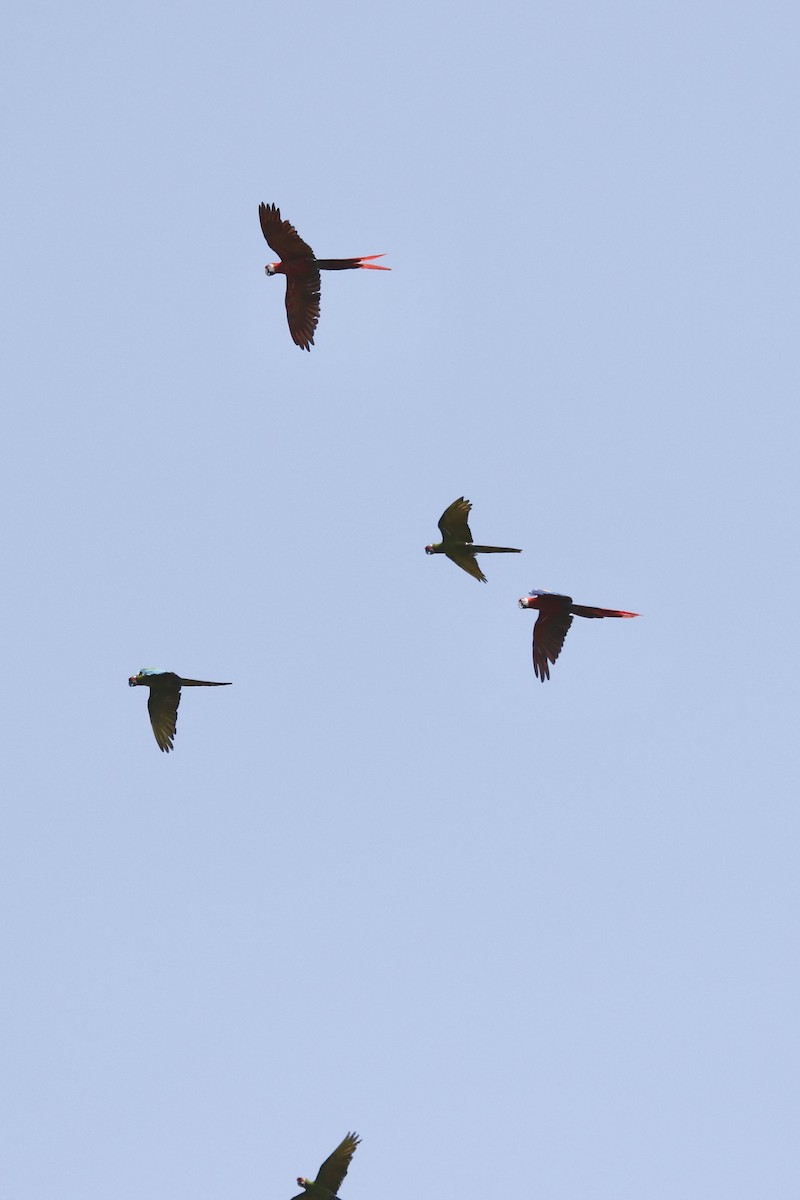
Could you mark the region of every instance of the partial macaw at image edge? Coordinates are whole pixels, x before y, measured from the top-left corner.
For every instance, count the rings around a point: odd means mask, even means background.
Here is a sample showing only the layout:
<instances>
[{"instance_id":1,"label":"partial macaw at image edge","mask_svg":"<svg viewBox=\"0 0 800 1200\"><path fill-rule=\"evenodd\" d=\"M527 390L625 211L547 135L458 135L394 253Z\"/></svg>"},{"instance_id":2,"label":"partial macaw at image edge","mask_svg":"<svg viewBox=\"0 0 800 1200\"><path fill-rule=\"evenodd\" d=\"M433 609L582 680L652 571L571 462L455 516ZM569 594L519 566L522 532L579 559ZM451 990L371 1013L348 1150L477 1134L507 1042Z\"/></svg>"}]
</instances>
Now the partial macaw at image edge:
<instances>
[{"instance_id":1,"label":"partial macaw at image edge","mask_svg":"<svg viewBox=\"0 0 800 1200\"><path fill-rule=\"evenodd\" d=\"M340 1144L321 1165L316 1177L313 1181L301 1176L297 1178L297 1184L305 1190L292 1200L302 1200L309 1195L317 1200L331 1200L335 1197L346 1175L355 1150L361 1139L355 1132L348 1133Z\"/></svg>"}]
</instances>

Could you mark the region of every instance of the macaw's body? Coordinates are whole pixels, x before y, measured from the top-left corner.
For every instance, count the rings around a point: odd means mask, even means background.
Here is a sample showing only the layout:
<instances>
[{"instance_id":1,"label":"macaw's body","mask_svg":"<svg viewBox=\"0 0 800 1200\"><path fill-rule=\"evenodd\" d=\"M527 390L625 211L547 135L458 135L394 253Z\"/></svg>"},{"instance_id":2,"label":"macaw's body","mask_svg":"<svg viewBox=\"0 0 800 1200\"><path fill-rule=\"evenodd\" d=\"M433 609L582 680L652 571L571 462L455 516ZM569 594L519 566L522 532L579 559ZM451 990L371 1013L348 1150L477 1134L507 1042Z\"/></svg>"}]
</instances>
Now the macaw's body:
<instances>
[{"instance_id":1,"label":"macaw's body","mask_svg":"<svg viewBox=\"0 0 800 1200\"><path fill-rule=\"evenodd\" d=\"M549 662L554 664L560 653L574 615L592 619L605 617L628 618L637 617L637 613L574 604L570 596L533 589L527 597L520 598L519 606L524 609L536 609L540 613L534 625L533 638L533 662L535 674L543 682L550 677Z\"/></svg>"},{"instance_id":2,"label":"macaw's body","mask_svg":"<svg viewBox=\"0 0 800 1200\"><path fill-rule=\"evenodd\" d=\"M309 245L302 240L290 222L282 219L277 205L259 205L259 216L263 234L270 247L279 255L280 261L266 265L265 270L268 276L283 274L286 278L286 293L285 300L288 324L293 341L301 348L309 351L314 342L314 335L319 318L320 304L321 270L377 269L391 270L372 261L384 254L341 259L317 259Z\"/></svg>"},{"instance_id":3,"label":"macaw's body","mask_svg":"<svg viewBox=\"0 0 800 1200\"><path fill-rule=\"evenodd\" d=\"M354 1133L348 1133L338 1147L322 1164L314 1181L298 1176L297 1183L305 1190L292 1200L305 1200L306 1195L322 1200L330 1200L337 1195L342 1182L345 1177L355 1150L361 1139Z\"/></svg>"},{"instance_id":4,"label":"macaw's body","mask_svg":"<svg viewBox=\"0 0 800 1200\"><path fill-rule=\"evenodd\" d=\"M442 536L442 542L425 546L426 554L443 554L477 580L487 582L475 559L476 553L522 553L519 549L474 544L468 522L468 517L473 504L461 497L447 508L438 522L438 526Z\"/></svg>"},{"instance_id":5,"label":"macaw's body","mask_svg":"<svg viewBox=\"0 0 800 1200\"><path fill-rule=\"evenodd\" d=\"M180 701L180 687L203 687L230 686L230 683L222 683L185 679L172 672L161 672L150 669L142 669L138 674L129 678L129 687L144 686L149 687L148 709L152 727L157 743L163 752L171 752L176 732L177 712Z\"/></svg>"}]
</instances>

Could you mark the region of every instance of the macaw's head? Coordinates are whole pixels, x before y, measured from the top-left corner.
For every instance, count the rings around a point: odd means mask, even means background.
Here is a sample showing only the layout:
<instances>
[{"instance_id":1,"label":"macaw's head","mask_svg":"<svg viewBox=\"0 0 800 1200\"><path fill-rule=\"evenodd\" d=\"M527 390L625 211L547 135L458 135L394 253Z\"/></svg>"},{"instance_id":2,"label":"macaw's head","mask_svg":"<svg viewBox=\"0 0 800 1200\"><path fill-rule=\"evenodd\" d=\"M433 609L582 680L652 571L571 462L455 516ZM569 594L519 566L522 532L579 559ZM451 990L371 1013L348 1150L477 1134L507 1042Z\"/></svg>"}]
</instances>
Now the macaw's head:
<instances>
[{"instance_id":1,"label":"macaw's head","mask_svg":"<svg viewBox=\"0 0 800 1200\"><path fill-rule=\"evenodd\" d=\"M523 609L533 608L538 607L537 599L529 596L519 598L519 607Z\"/></svg>"},{"instance_id":2,"label":"macaw's head","mask_svg":"<svg viewBox=\"0 0 800 1200\"><path fill-rule=\"evenodd\" d=\"M265 266L265 271L267 276L271 276L275 275L277 263L270 263Z\"/></svg>"},{"instance_id":3,"label":"macaw's head","mask_svg":"<svg viewBox=\"0 0 800 1200\"><path fill-rule=\"evenodd\" d=\"M310 1183L306 1178L302 1177L297 1177L297 1185L305 1189L309 1187Z\"/></svg>"},{"instance_id":4,"label":"macaw's head","mask_svg":"<svg viewBox=\"0 0 800 1200\"><path fill-rule=\"evenodd\" d=\"M143 668L134 676L129 677L129 686L132 687L139 685L148 685L148 677L156 673L153 669L147 668Z\"/></svg>"}]
</instances>

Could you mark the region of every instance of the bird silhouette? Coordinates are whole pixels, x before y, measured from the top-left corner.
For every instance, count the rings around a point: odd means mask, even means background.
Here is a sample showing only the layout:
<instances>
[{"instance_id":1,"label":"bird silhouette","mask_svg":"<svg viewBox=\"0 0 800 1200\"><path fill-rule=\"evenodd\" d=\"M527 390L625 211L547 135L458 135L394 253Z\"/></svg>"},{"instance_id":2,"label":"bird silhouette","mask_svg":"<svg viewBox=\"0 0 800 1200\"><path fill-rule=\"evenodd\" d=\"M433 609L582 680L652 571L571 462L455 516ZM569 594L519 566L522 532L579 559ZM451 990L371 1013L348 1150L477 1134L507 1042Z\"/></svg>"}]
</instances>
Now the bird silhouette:
<instances>
[{"instance_id":1,"label":"bird silhouette","mask_svg":"<svg viewBox=\"0 0 800 1200\"><path fill-rule=\"evenodd\" d=\"M348 1133L341 1143L323 1163L319 1169L316 1179L312 1181L302 1177L297 1177L297 1183L305 1190L292 1200L305 1200L306 1195L322 1200L330 1200L337 1195L339 1188L347 1173L354 1152L361 1139L356 1133Z\"/></svg>"},{"instance_id":2,"label":"bird silhouette","mask_svg":"<svg viewBox=\"0 0 800 1200\"><path fill-rule=\"evenodd\" d=\"M281 219L280 210L274 204L266 205L262 203L258 208L262 231L267 243L279 256L280 261L266 265L265 270L268 276L282 274L286 276L286 293L285 300L288 324L293 341L302 349L310 351L320 314L320 270L374 269L387 270L392 269L372 262L384 254L339 259L317 259L309 245L301 238L289 221Z\"/></svg>"},{"instance_id":3,"label":"bird silhouette","mask_svg":"<svg viewBox=\"0 0 800 1200\"><path fill-rule=\"evenodd\" d=\"M181 687L205 687L230 686L230 684L196 680L183 678L172 672L164 672L151 669L141 669L138 674L129 678L129 687L145 686L150 689L148 700L148 710L152 727L157 743L163 752L171 752L176 732L177 716Z\"/></svg>"},{"instance_id":4,"label":"bird silhouette","mask_svg":"<svg viewBox=\"0 0 800 1200\"><path fill-rule=\"evenodd\" d=\"M637 617L637 613L574 604L570 596L534 589L525 597L519 598L519 606L524 609L537 609L539 614L533 628L533 662L535 674L543 682L550 677L549 663L555 663L561 651L574 615L589 618L602 618L606 617L627 618Z\"/></svg>"},{"instance_id":5,"label":"bird silhouette","mask_svg":"<svg viewBox=\"0 0 800 1200\"><path fill-rule=\"evenodd\" d=\"M468 522L468 517L473 505L462 496L448 507L437 524L442 535L442 542L428 545L424 548L427 554L443 554L469 574L479 581L487 582L474 557L478 553L522 553L519 549L474 544Z\"/></svg>"}]
</instances>

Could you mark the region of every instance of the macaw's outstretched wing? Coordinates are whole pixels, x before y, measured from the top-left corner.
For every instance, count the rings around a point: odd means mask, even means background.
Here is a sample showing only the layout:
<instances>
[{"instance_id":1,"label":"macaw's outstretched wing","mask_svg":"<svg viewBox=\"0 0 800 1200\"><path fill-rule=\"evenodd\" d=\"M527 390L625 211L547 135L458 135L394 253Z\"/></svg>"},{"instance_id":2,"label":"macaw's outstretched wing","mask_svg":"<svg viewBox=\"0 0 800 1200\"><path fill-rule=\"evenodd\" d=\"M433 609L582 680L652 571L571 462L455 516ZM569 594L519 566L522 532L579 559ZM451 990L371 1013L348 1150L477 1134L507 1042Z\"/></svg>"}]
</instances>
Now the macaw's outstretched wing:
<instances>
[{"instance_id":1,"label":"macaw's outstretched wing","mask_svg":"<svg viewBox=\"0 0 800 1200\"><path fill-rule=\"evenodd\" d=\"M314 342L314 334L319 320L320 310L320 275L318 270L311 267L301 275L287 275L285 300L288 323L293 342L301 348L309 351Z\"/></svg>"},{"instance_id":2,"label":"macaw's outstretched wing","mask_svg":"<svg viewBox=\"0 0 800 1200\"><path fill-rule=\"evenodd\" d=\"M263 234L268 244L278 255L281 261L285 262L300 258L314 258L313 250L299 235L294 227L289 221L281 219L279 208L273 204L268 206L262 203L259 207L259 217Z\"/></svg>"},{"instance_id":3,"label":"macaw's outstretched wing","mask_svg":"<svg viewBox=\"0 0 800 1200\"><path fill-rule=\"evenodd\" d=\"M452 541L472 543L473 539L468 524L468 517L473 505L462 496L448 507L442 515L438 523L439 529L445 542Z\"/></svg>"},{"instance_id":4,"label":"macaw's outstretched wing","mask_svg":"<svg viewBox=\"0 0 800 1200\"><path fill-rule=\"evenodd\" d=\"M560 653L573 619L565 607L549 607L541 609L533 631L533 662L535 674L543 681L550 678L549 662L554 664Z\"/></svg>"},{"instance_id":5,"label":"macaw's outstretched wing","mask_svg":"<svg viewBox=\"0 0 800 1200\"><path fill-rule=\"evenodd\" d=\"M176 728L178 707L180 702L180 684L176 676L174 682L168 679L160 681L157 685L151 686L148 699L148 710L154 734L160 749L164 752L172 751Z\"/></svg>"},{"instance_id":6,"label":"macaw's outstretched wing","mask_svg":"<svg viewBox=\"0 0 800 1200\"><path fill-rule=\"evenodd\" d=\"M347 1173L351 1160L360 1139L356 1133L348 1133L338 1147L323 1163L320 1168L315 1182L330 1190L333 1194L337 1193L340 1186Z\"/></svg>"},{"instance_id":7,"label":"macaw's outstretched wing","mask_svg":"<svg viewBox=\"0 0 800 1200\"><path fill-rule=\"evenodd\" d=\"M479 581L486 582L486 578L473 555L453 550L445 550L446 556L453 562Z\"/></svg>"}]
</instances>

